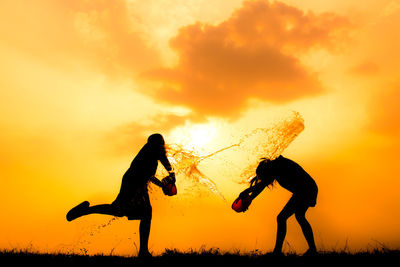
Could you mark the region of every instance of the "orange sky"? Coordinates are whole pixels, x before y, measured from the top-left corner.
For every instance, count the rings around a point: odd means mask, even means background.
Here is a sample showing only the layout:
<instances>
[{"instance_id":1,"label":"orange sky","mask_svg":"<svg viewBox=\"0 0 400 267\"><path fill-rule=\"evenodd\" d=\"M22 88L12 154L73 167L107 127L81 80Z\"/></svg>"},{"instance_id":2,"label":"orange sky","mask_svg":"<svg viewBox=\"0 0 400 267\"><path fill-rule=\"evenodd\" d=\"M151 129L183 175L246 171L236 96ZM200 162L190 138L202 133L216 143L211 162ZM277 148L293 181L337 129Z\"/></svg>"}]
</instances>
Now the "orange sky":
<instances>
[{"instance_id":1,"label":"orange sky","mask_svg":"<svg viewBox=\"0 0 400 267\"><path fill-rule=\"evenodd\" d=\"M305 129L283 154L298 162L313 176L320 188L318 203L307 215L313 225L317 246L321 249L341 249L346 246L353 250L373 248L382 243L392 248L400 247L400 230L397 219L400 208L399 182L398 178L400 122L399 40L400 28L400 0L334 1L303 0L273 1L206 0L198 1L148 1L132 0L100 1L10 1L0 1L0 100L0 164L2 204L0 248L31 248L45 252L108 253L131 255L137 253L132 242L138 243L138 222L119 219L104 227L112 217L94 215L69 223L64 218L68 209L84 200L97 204L112 201L118 192L122 175L150 133L161 132L169 143L179 143L203 156L233 143L257 127L265 127L277 117L293 110L299 112L305 121ZM291 194L278 187L263 192L246 214L235 214L229 206L243 187L226 170L230 166L219 159L199 163L199 169L216 183L226 202L199 186L192 192L179 191L177 196L168 199L156 188L152 189L153 220L149 248L156 254L167 248L187 249L218 247L224 250L272 250L276 231L275 218ZM294 219L290 219L285 250L305 251L306 244ZM232 151L224 155L233 157Z\"/></svg>"}]
</instances>

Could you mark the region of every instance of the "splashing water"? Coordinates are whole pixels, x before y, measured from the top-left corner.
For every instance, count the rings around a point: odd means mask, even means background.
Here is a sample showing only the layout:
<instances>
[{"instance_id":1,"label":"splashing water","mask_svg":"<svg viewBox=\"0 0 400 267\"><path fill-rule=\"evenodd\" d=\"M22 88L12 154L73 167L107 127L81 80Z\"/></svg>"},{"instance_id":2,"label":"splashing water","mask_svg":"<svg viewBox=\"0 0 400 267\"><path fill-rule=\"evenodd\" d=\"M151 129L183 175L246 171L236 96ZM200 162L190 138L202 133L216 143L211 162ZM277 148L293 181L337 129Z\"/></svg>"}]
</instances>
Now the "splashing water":
<instances>
[{"instance_id":1,"label":"splashing water","mask_svg":"<svg viewBox=\"0 0 400 267\"><path fill-rule=\"evenodd\" d=\"M102 231L121 219L120 217L113 217L100 224L93 224L91 223L87 225L82 229L82 233L80 234L75 242L71 244L60 244L60 248L59 248L61 252L70 253L79 253L87 256L91 249L92 242L96 236L102 233Z\"/></svg>"},{"instance_id":2,"label":"splashing water","mask_svg":"<svg viewBox=\"0 0 400 267\"><path fill-rule=\"evenodd\" d=\"M167 146L168 157L170 161L173 165L176 174L190 179L192 182L199 183L209 189L212 193L225 200L224 196L221 193L217 188L216 183L202 173L198 168L199 163L206 158L210 157L216 153L218 153L218 151L206 156L199 156L196 152L183 149L181 146L174 144Z\"/></svg>"},{"instance_id":3,"label":"splashing water","mask_svg":"<svg viewBox=\"0 0 400 267\"><path fill-rule=\"evenodd\" d=\"M254 175L255 170L262 158L272 160L280 156L283 152L304 129L304 120L298 112L292 112L291 116L282 119L274 123L270 127L264 128L257 128L250 133L242 137L238 144L241 150L248 151L248 156L243 164L244 168L240 175L241 179L238 183L247 183Z\"/></svg>"},{"instance_id":4,"label":"splashing water","mask_svg":"<svg viewBox=\"0 0 400 267\"><path fill-rule=\"evenodd\" d=\"M169 144L167 147L168 158L174 167L176 174L196 184L201 184L214 194L224 200L225 199L221 192L217 189L216 183L204 174L198 168L199 164L205 159L210 158L225 151L230 150L232 155L241 160L236 164L234 159L224 163L230 168L238 170L239 179L238 184L247 183L253 176L256 168L261 158L276 159L304 129L304 120L298 112L292 112L289 116L280 120L265 128L257 128L241 137L238 142L229 146L225 147L205 156L201 156L195 151L186 150L176 144ZM158 170L158 175L161 176L166 174Z\"/></svg>"}]
</instances>

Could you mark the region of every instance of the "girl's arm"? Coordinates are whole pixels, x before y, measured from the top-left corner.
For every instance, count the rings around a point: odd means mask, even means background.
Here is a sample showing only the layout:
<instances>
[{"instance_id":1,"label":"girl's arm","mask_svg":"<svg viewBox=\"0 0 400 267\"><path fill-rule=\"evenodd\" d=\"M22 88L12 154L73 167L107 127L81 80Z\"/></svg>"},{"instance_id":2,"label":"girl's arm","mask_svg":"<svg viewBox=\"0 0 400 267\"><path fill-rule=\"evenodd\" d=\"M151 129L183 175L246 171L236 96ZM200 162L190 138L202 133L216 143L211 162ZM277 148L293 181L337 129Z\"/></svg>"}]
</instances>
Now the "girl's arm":
<instances>
[{"instance_id":1,"label":"girl's arm","mask_svg":"<svg viewBox=\"0 0 400 267\"><path fill-rule=\"evenodd\" d=\"M250 191L252 192L250 196L253 199L257 197L264 189L267 185L265 184L267 183L261 182L256 184L253 186L249 188L253 189Z\"/></svg>"},{"instance_id":2,"label":"girl's arm","mask_svg":"<svg viewBox=\"0 0 400 267\"><path fill-rule=\"evenodd\" d=\"M240 195L241 196L249 195L251 198L252 199L256 198L264 189L267 186L266 183L262 182L260 182L253 185L243 191Z\"/></svg>"},{"instance_id":3,"label":"girl's arm","mask_svg":"<svg viewBox=\"0 0 400 267\"><path fill-rule=\"evenodd\" d=\"M175 174L169 161L166 155L166 153L163 153L159 160L161 160L160 161L164 167L168 172L169 173L169 177L171 180L171 181L175 183Z\"/></svg>"},{"instance_id":4,"label":"girl's arm","mask_svg":"<svg viewBox=\"0 0 400 267\"><path fill-rule=\"evenodd\" d=\"M164 167L168 172L172 172L172 167L166 155L166 153L162 153L161 157L159 159L162 164Z\"/></svg>"},{"instance_id":5,"label":"girl's arm","mask_svg":"<svg viewBox=\"0 0 400 267\"><path fill-rule=\"evenodd\" d=\"M156 185L160 187L163 187L163 183L157 178L155 176L151 176L150 179L151 182Z\"/></svg>"}]
</instances>

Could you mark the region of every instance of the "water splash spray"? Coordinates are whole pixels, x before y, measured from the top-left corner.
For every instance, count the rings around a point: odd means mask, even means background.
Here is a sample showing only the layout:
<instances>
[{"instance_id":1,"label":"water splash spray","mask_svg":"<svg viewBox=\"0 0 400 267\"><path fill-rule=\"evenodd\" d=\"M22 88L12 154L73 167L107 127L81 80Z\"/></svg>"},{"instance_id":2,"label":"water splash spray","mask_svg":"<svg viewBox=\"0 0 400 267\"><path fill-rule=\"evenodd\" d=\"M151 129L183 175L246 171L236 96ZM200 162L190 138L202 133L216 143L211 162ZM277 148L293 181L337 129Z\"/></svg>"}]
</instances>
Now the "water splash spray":
<instances>
[{"instance_id":1,"label":"water splash spray","mask_svg":"<svg viewBox=\"0 0 400 267\"><path fill-rule=\"evenodd\" d=\"M229 146L225 147L205 156L201 156L195 151L186 150L176 144L168 144L167 149L168 157L170 161L174 166L176 174L197 184L201 184L214 194L224 200L226 199L218 189L216 183L198 169L199 164L204 160L215 156L216 155L229 150L234 153L242 155L240 163L229 162L234 167L238 167L233 165L241 165L237 169L241 169L238 183L247 183L251 178L261 158L276 159L304 129L304 121L300 114L294 111L288 116L275 122L271 126L264 128L257 128L241 137L238 142ZM158 175L162 176L164 174L159 172Z\"/></svg>"},{"instance_id":2,"label":"water splash spray","mask_svg":"<svg viewBox=\"0 0 400 267\"><path fill-rule=\"evenodd\" d=\"M243 162L244 169L240 175L241 179L240 183L247 183L254 175L255 170L262 158L272 160L280 156L283 152L304 129L304 120L298 112L293 111L290 116L284 118L273 123L270 127L264 128L259 128L255 129L250 133L242 137L239 143L240 149L249 152L246 162Z\"/></svg>"},{"instance_id":3,"label":"water splash spray","mask_svg":"<svg viewBox=\"0 0 400 267\"><path fill-rule=\"evenodd\" d=\"M91 252L91 247L92 243L96 236L100 235L104 229L110 226L121 219L120 217L116 217L112 216L114 217L108 218L105 222L98 224L94 224L90 223L83 227L82 231L79 235L77 239L74 243L70 244L60 244L59 250L68 254L73 253L77 253L87 255Z\"/></svg>"},{"instance_id":4,"label":"water splash spray","mask_svg":"<svg viewBox=\"0 0 400 267\"><path fill-rule=\"evenodd\" d=\"M223 200L226 200L222 194L218 189L215 182L201 172L198 168L199 163L203 160L212 156L220 151L215 152L211 154L204 156L199 156L196 152L183 149L181 146L174 144L167 146L168 155L169 161L173 164L176 175L183 175L183 177L187 178L193 182L198 183L208 188L211 192L219 197ZM229 148L227 148L221 149L225 150Z\"/></svg>"}]
</instances>

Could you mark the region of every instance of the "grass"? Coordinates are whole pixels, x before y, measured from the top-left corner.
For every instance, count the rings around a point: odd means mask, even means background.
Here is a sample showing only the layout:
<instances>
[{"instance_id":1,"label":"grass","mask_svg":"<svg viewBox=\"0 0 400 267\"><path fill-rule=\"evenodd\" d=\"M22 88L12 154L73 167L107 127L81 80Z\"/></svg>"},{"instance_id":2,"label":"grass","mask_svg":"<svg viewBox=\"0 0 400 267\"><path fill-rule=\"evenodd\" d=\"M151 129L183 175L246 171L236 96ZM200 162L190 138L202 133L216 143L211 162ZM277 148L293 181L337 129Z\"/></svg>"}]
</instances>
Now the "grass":
<instances>
[{"instance_id":1,"label":"grass","mask_svg":"<svg viewBox=\"0 0 400 267\"><path fill-rule=\"evenodd\" d=\"M368 251L363 251L352 253L344 251L331 251L321 252L317 255L313 256L303 256L292 253L286 254L283 256L277 256L270 253L263 254L258 252L243 253L238 252L223 252L218 249L211 249L198 251L194 250L183 252L173 249L168 249L162 254L149 259L143 259L135 257L126 257L107 255L96 255L92 256L72 254L52 254L32 252L25 250L6 250L0 251L0 262L4 263L31 265L36 264L54 266L65 265L107 265L111 266L120 265L149 266L191 266L195 265L208 267L213 266L235 266L239 265L246 266L274 266L278 265L291 266L324 266L328 264L343 265L348 266L352 265L357 266L369 264L379 264L379 266L392 265L400 260L400 250L391 250L384 248L381 248Z\"/></svg>"}]
</instances>

